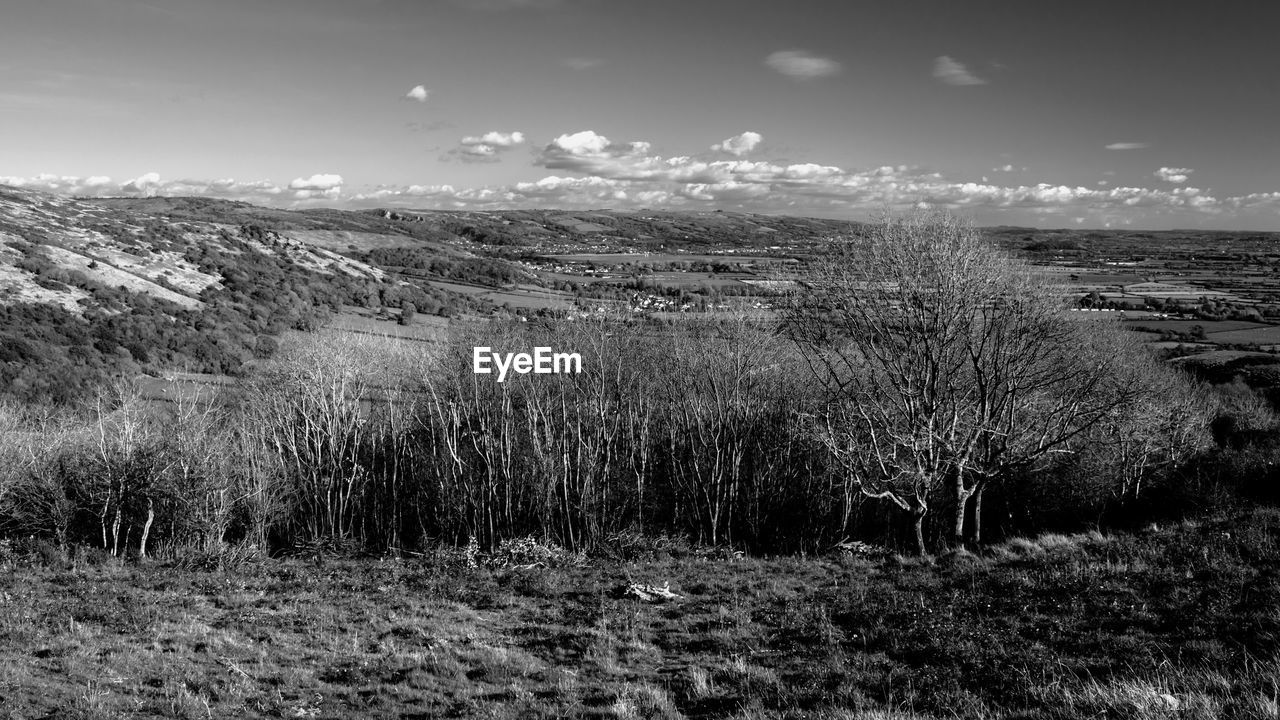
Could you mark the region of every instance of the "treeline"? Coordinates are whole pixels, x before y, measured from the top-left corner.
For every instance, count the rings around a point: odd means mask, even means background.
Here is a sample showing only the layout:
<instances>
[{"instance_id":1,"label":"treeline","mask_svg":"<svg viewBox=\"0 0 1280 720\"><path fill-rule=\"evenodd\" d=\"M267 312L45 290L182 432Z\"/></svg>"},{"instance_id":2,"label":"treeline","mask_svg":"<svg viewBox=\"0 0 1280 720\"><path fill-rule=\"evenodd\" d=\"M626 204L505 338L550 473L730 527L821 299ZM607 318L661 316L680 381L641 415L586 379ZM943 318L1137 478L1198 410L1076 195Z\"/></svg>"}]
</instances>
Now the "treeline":
<instances>
[{"instance_id":1,"label":"treeline","mask_svg":"<svg viewBox=\"0 0 1280 720\"><path fill-rule=\"evenodd\" d=\"M383 267L411 268L445 279L479 284L494 287L502 287L521 282L536 282L537 278L523 271L517 266L504 261L480 257L466 257L446 256L430 249L406 247L374 248L362 255L364 262Z\"/></svg>"},{"instance_id":2,"label":"treeline","mask_svg":"<svg viewBox=\"0 0 1280 720\"><path fill-rule=\"evenodd\" d=\"M911 550L913 512L867 494L830 447L822 415L827 401L795 345L775 330L744 322L637 326L612 318L547 325L513 324L461 333L439 355L417 358L394 346L343 344L330 337L284 351L262 370L219 397L182 395L170 403L147 402L123 385L109 390L80 412L9 408L3 414L0 516L5 534L42 536L64 547L87 545L113 553L218 552L228 544L249 543L279 551L322 543L379 553L422 549L437 543L495 545L502 540L533 535L575 550L600 550L626 534L671 535L759 552L815 552L852 537ZM1265 495L1276 453L1264 436L1276 423L1269 407L1238 387L1220 395L1159 369L1142 401L1115 413L1044 465L1004 479L987 493L985 538L1081 525L1118 524L1199 509L1243 492ZM545 346L582 353L582 375L474 375L470 361L476 344L510 353ZM953 544L948 508L956 502L938 487L922 528L929 549Z\"/></svg>"}]
</instances>

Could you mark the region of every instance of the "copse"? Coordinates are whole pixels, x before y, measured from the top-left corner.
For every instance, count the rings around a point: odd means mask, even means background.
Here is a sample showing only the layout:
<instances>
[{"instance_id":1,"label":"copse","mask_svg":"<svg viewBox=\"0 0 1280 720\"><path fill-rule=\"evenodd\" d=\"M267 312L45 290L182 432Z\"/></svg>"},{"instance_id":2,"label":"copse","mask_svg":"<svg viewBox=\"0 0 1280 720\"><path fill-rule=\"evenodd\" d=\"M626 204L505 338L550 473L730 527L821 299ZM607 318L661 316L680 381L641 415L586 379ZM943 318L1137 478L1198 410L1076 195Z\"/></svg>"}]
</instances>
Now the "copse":
<instances>
[{"instance_id":1,"label":"copse","mask_svg":"<svg viewBox=\"0 0 1280 720\"><path fill-rule=\"evenodd\" d=\"M861 236L836 241L814 267L806 290L797 295L788 314L788 327L826 395L810 419L812 430L841 467L849 493L891 502L912 517L917 552L925 553L924 519L944 498L953 504L952 542L979 541L983 491L1010 478L1024 476L1060 453L1069 452L1086 431L1142 395L1140 384L1124 382L1122 369L1136 351L1109 325L1071 320L1061 299L1025 266L989 245L974 228L945 213L919 212L902 217L888 217Z\"/></svg>"}]
</instances>

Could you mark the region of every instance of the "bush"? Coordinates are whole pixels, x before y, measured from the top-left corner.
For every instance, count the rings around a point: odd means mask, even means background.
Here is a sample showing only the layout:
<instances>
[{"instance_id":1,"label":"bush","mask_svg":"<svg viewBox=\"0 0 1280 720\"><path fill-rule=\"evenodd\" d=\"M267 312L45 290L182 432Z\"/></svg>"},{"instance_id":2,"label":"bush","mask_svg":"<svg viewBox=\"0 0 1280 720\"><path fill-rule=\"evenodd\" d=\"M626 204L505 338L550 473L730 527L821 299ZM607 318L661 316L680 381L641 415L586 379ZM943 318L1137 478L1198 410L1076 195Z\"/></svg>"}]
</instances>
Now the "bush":
<instances>
[{"instance_id":1,"label":"bush","mask_svg":"<svg viewBox=\"0 0 1280 720\"><path fill-rule=\"evenodd\" d=\"M502 568L524 565L540 564L547 567L581 566L585 561L585 557L580 553L573 553L553 543L540 541L531 535L525 537L501 541L498 546L485 560L487 567Z\"/></svg>"}]
</instances>

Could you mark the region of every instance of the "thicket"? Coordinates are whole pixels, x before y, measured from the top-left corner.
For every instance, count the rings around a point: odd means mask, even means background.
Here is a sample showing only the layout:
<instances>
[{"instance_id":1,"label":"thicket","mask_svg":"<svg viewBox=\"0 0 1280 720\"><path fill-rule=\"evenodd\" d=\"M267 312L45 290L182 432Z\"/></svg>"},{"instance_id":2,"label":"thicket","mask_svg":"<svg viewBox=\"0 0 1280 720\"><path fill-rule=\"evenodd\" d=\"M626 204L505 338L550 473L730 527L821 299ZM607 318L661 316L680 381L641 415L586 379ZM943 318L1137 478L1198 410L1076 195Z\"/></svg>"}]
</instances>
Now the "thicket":
<instances>
[{"instance_id":1,"label":"thicket","mask_svg":"<svg viewBox=\"0 0 1280 720\"><path fill-rule=\"evenodd\" d=\"M80 410L8 406L0 416L0 532L41 536L61 546L90 545L114 553L220 553L231 543L281 550L330 546L381 552L419 551L439 543L485 547L530 535L574 551L601 551L645 537L675 537L758 552L817 552L854 537L901 549L935 550L1050 529L1114 525L1195 512L1240 498L1273 499L1276 419L1268 402L1246 387L1210 388L1159 364L1104 324L1083 324L1029 284L1019 268L948 219L926 218L887 224L834 250L782 324L767 324L740 318L657 324L600 312L581 319L460 326L434 351L320 335L288 348L221 394L178 395L171 404L147 404L125 384L109 388ZM483 345L503 354L543 346L582 354L582 374L474 375L471 349ZM867 280L867 271L897 274L893 282Z\"/></svg>"},{"instance_id":2,"label":"thicket","mask_svg":"<svg viewBox=\"0 0 1280 720\"><path fill-rule=\"evenodd\" d=\"M494 287L502 287L521 282L532 282L537 279L522 272L517 266L503 261L480 257L458 257L444 256L430 249L418 248L393 247L372 249L363 255L364 261L382 267L394 267L415 269L443 279L474 283Z\"/></svg>"}]
</instances>

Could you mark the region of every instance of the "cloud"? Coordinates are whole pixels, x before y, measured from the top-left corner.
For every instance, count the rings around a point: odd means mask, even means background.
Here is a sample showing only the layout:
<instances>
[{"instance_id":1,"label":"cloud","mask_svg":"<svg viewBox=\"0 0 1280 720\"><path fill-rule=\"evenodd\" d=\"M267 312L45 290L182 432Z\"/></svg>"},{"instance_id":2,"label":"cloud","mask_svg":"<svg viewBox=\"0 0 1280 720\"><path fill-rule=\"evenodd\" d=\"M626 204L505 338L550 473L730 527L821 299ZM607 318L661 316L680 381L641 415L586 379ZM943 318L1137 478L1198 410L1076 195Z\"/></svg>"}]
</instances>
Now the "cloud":
<instances>
[{"instance_id":1,"label":"cloud","mask_svg":"<svg viewBox=\"0 0 1280 720\"><path fill-rule=\"evenodd\" d=\"M1109 150L1129 150L1144 149L1150 146L1148 143L1134 142L1119 142L1106 145L1105 148Z\"/></svg>"},{"instance_id":2,"label":"cloud","mask_svg":"<svg viewBox=\"0 0 1280 720\"><path fill-rule=\"evenodd\" d=\"M640 171L651 148L651 143L640 141L615 143L607 137L590 130L573 133L560 135L542 149L534 164L551 169L566 169L605 177L627 175Z\"/></svg>"},{"instance_id":3,"label":"cloud","mask_svg":"<svg viewBox=\"0 0 1280 720\"><path fill-rule=\"evenodd\" d=\"M837 74L843 69L839 62L814 55L804 50L786 50L772 53L765 59L765 63L777 72L793 77L805 79L829 76Z\"/></svg>"},{"instance_id":4,"label":"cloud","mask_svg":"<svg viewBox=\"0 0 1280 720\"><path fill-rule=\"evenodd\" d=\"M509 150L524 143L525 139L524 133L517 131L506 133L495 131L491 131L480 136L468 136L461 139L458 147L450 151L446 156L454 156L466 161L496 161L499 153Z\"/></svg>"},{"instance_id":5,"label":"cloud","mask_svg":"<svg viewBox=\"0 0 1280 720\"><path fill-rule=\"evenodd\" d=\"M814 212L824 214L874 213L886 207L901 209L913 206L946 208L965 213L994 212L1001 218L1013 212L1021 218L1048 216L1064 218L1088 217L1096 224L1172 215L1215 217L1228 210L1265 211L1280 209L1280 192L1219 199L1194 188L1181 187L1170 191L1131 187L1099 188L1047 184L1010 186L952 181L902 165L854 171L813 163L786 165L737 161L702 163L685 158L649 159L645 164L669 168L643 179L593 176L577 177L550 175L539 180L495 187L459 188L449 185L386 187L351 197L354 205L492 209L526 207L599 208L667 207L676 209L740 208L756 212ZM687 171L696 164L702 171L696 176Z\"/></svg>"},{"instance_id":6,"label":"cloud","mask_svg":"<svg viewBox=\"0 0 1280 720\"><path fill-rule=\"evenodd\" d=\"M651 144L643 141L617 142L590 129L560 136L543 148L534 164L579 175L550 174L540 180L480 188L456 188L452 186L416 186L380 189L351 198L356 205L402 204L410 207L473 208L519 208L523 207L722 209L846 216L856 212L873 214L884 208L939 207L969 214L978 212L994 220L1033 223L1044 217L1051 223L1083 217L1098 225L1166 218L1215 218L1226 212L1262 213L1280 208L1280 193L1217 199L1192 186L1166 190L1150 188L1041 184L1023 185L949 180L939 173L902 165L853 170L821 163L780 163L735 157L719 160L653 154ZM715 146L733 145L729 138Z\"/></svg>"},{"instance_id":7,"label":"cloud","mask_svg":"<svg viewBox=\"0 0 1280 720\"><path fill-rule=\"evenodd\" d=\"M1262 223L1271 229L1280 213L1280 192L1267 191L1221 198L1185 183L1190 169L1160 168L1178 184L1156 188L1115 186L1091 181L1085 186L1045 183L1030 185L948 178L940 173L906 165L851 169L819 162L780 162L729 155L715 159L686 155L665 156L654 153L650 142L618 142L589 129L557 136L534 158L537 164L554 170L537 180L476 187L447 184L350 187L336 174L303 175L282 186L269 181L203 180L164 180L153 172L120 183L105 176L70 176L0 177L0 184L92 197L127 195L202 196L232 199L279 207L303 207L321 204L339 207L395 207L457 209L548 208L584 209L599 208L739 209L750 212L852 217L874 215L886 208L898 210L919 206L950 209L986 223L1037 224L1059 227L1080 216L1089 225L1124 224L1177 226ZM467 138L473 147L513 147L528 143L523 133L493 131Z\"/></svg>"},{"instance_id":8,"label":"cloud","mask_svg":"<svg viewBox=\"0 0 1280 720\"><path fill-rule=\"evenodd\" d=\"M932 75L943 83L955 86L981 85L987 83L987 81L974 75L961 63L948 56L938 56L935 61Z\"/></svg>"},{"instance_id":9,"label":"cloud","mask_svg":"<svg viewBox=\"0 0 1280 720\"><path fill-rule=\"evenodd\" d=\"M93 195L107 188L113 193L118 193L118 184L112 183L108 176L92 176L87 178L76 176L62 176L46 173L28 177L10 176L0 176L0 185L4 185L71 195Z\"/></svg>"},{"instance_id":10,"label":"cloud","mask_svg":"<svg viewBox=\"0 0 1280 720\"><path fill-rule=\"evenodd\" d=\"M1007 164L999 167L992 168L992 172L1011 172L1015 169L1011 164Z\"/></svg>"},{"instance_id":11,"label":"cloud","mask_svg":"<svg viewBox=\"0 0 1280 720\"><path fill-rule=\"evenodd\" d=\"M315 174L308 178L296 178L290 182L288 188L293 191L292 196L297 200L318 199L335 199L341 196L342 191L343 179L341 175L333 174Z\"/></svg>"},{"instance_id":12,"label":"cloud","mask_svg":"<svg viewBox=\"0 0 1280 720\"><path fill-rule=\"evenodd\" d=\"M297 178L290 182L289 189L318 190L328 190L336 187L340 187L343 183L343 179L340 175L334 174L315 174L308 178Z\"/></svg>"},{"instance_id":13,"label":"cloud","mask_svg":"<svg viewBox=\"0 0 1280 720\"><path fill-rule=\"evenodd\" d=\"M749 153L756 148L763 139L760 134L752 131L747 131L738 135L731 137L711 146L710 150L726 153L740 157Z\"/></svg>"},{"instance_id":14,"label":"cloud","mask_svg":"<svg viewBox=\"0 0 1280 720\"><path fill-rule=\"evenodd\" d=\"M1195 171L1189 168L1176 168L1162 167L1152 174L1165 182L1178 184L1185 183L1189 179L1189 175Z\"/></svg>"},{"instance_id":15,"label":"cloud","mask_svg":"<svg viewBox=\"0 0 1280 720\"><path fill-rule=\"evenodd\" d=\"M509 148L525 143L525 136L520 130L507 133L496 131L491 131L479 137L469 136L462 139L461 144L470 146L485 145L496 147Z\"/></svg>"},{"instance_id":16,"label":"cloud","mask_svg":"<svg viewBox=\"0 0 1280 720\"><path fill-rule=\"evenodd\" d=\"M428 99L430 92L422 85L415 85L405 96L406 98L415 100L421 103L426 101Z\"/></svg>"},{"instance_id":17,"label":"cloud","mask_svg":"<svg viewBox=\"0 0 1280 720\"><path fill-rule=\"evenodd\" d=\"M601 65L604 61L598 58L584 57L571 57L563 60L563 64L575 70L586 70Z\"/></svg>"},{"instance_id":18,"label":"cloud","mask_svg":"<svg viewBox=\"0 0 1280 720\"><path fill-rule=\"evenodd\" d=\"M229 178L213 180L181 179L175 180L162 180L158 173L152 172L124 182L116 182L107 176L59 176L44 174L31 177L0 177L1 184L82 197L149 196L178 197L183 196L210 197L261 203L272 203L284 192L281 187L267 180L243 182Z\"/></svg>"},{"instance_id":19,"label":"cloud","mask_svg":"<svg viewBox=\"0 0 1280 720\"><path fill-rule=\"evenodd\" d=\"M154 194L156 188L161 185L159 173L150 172L128 181L127 181L120 186L120 191L126 194L135 194L148 196Z\"/></svg>"}]
</instances>

